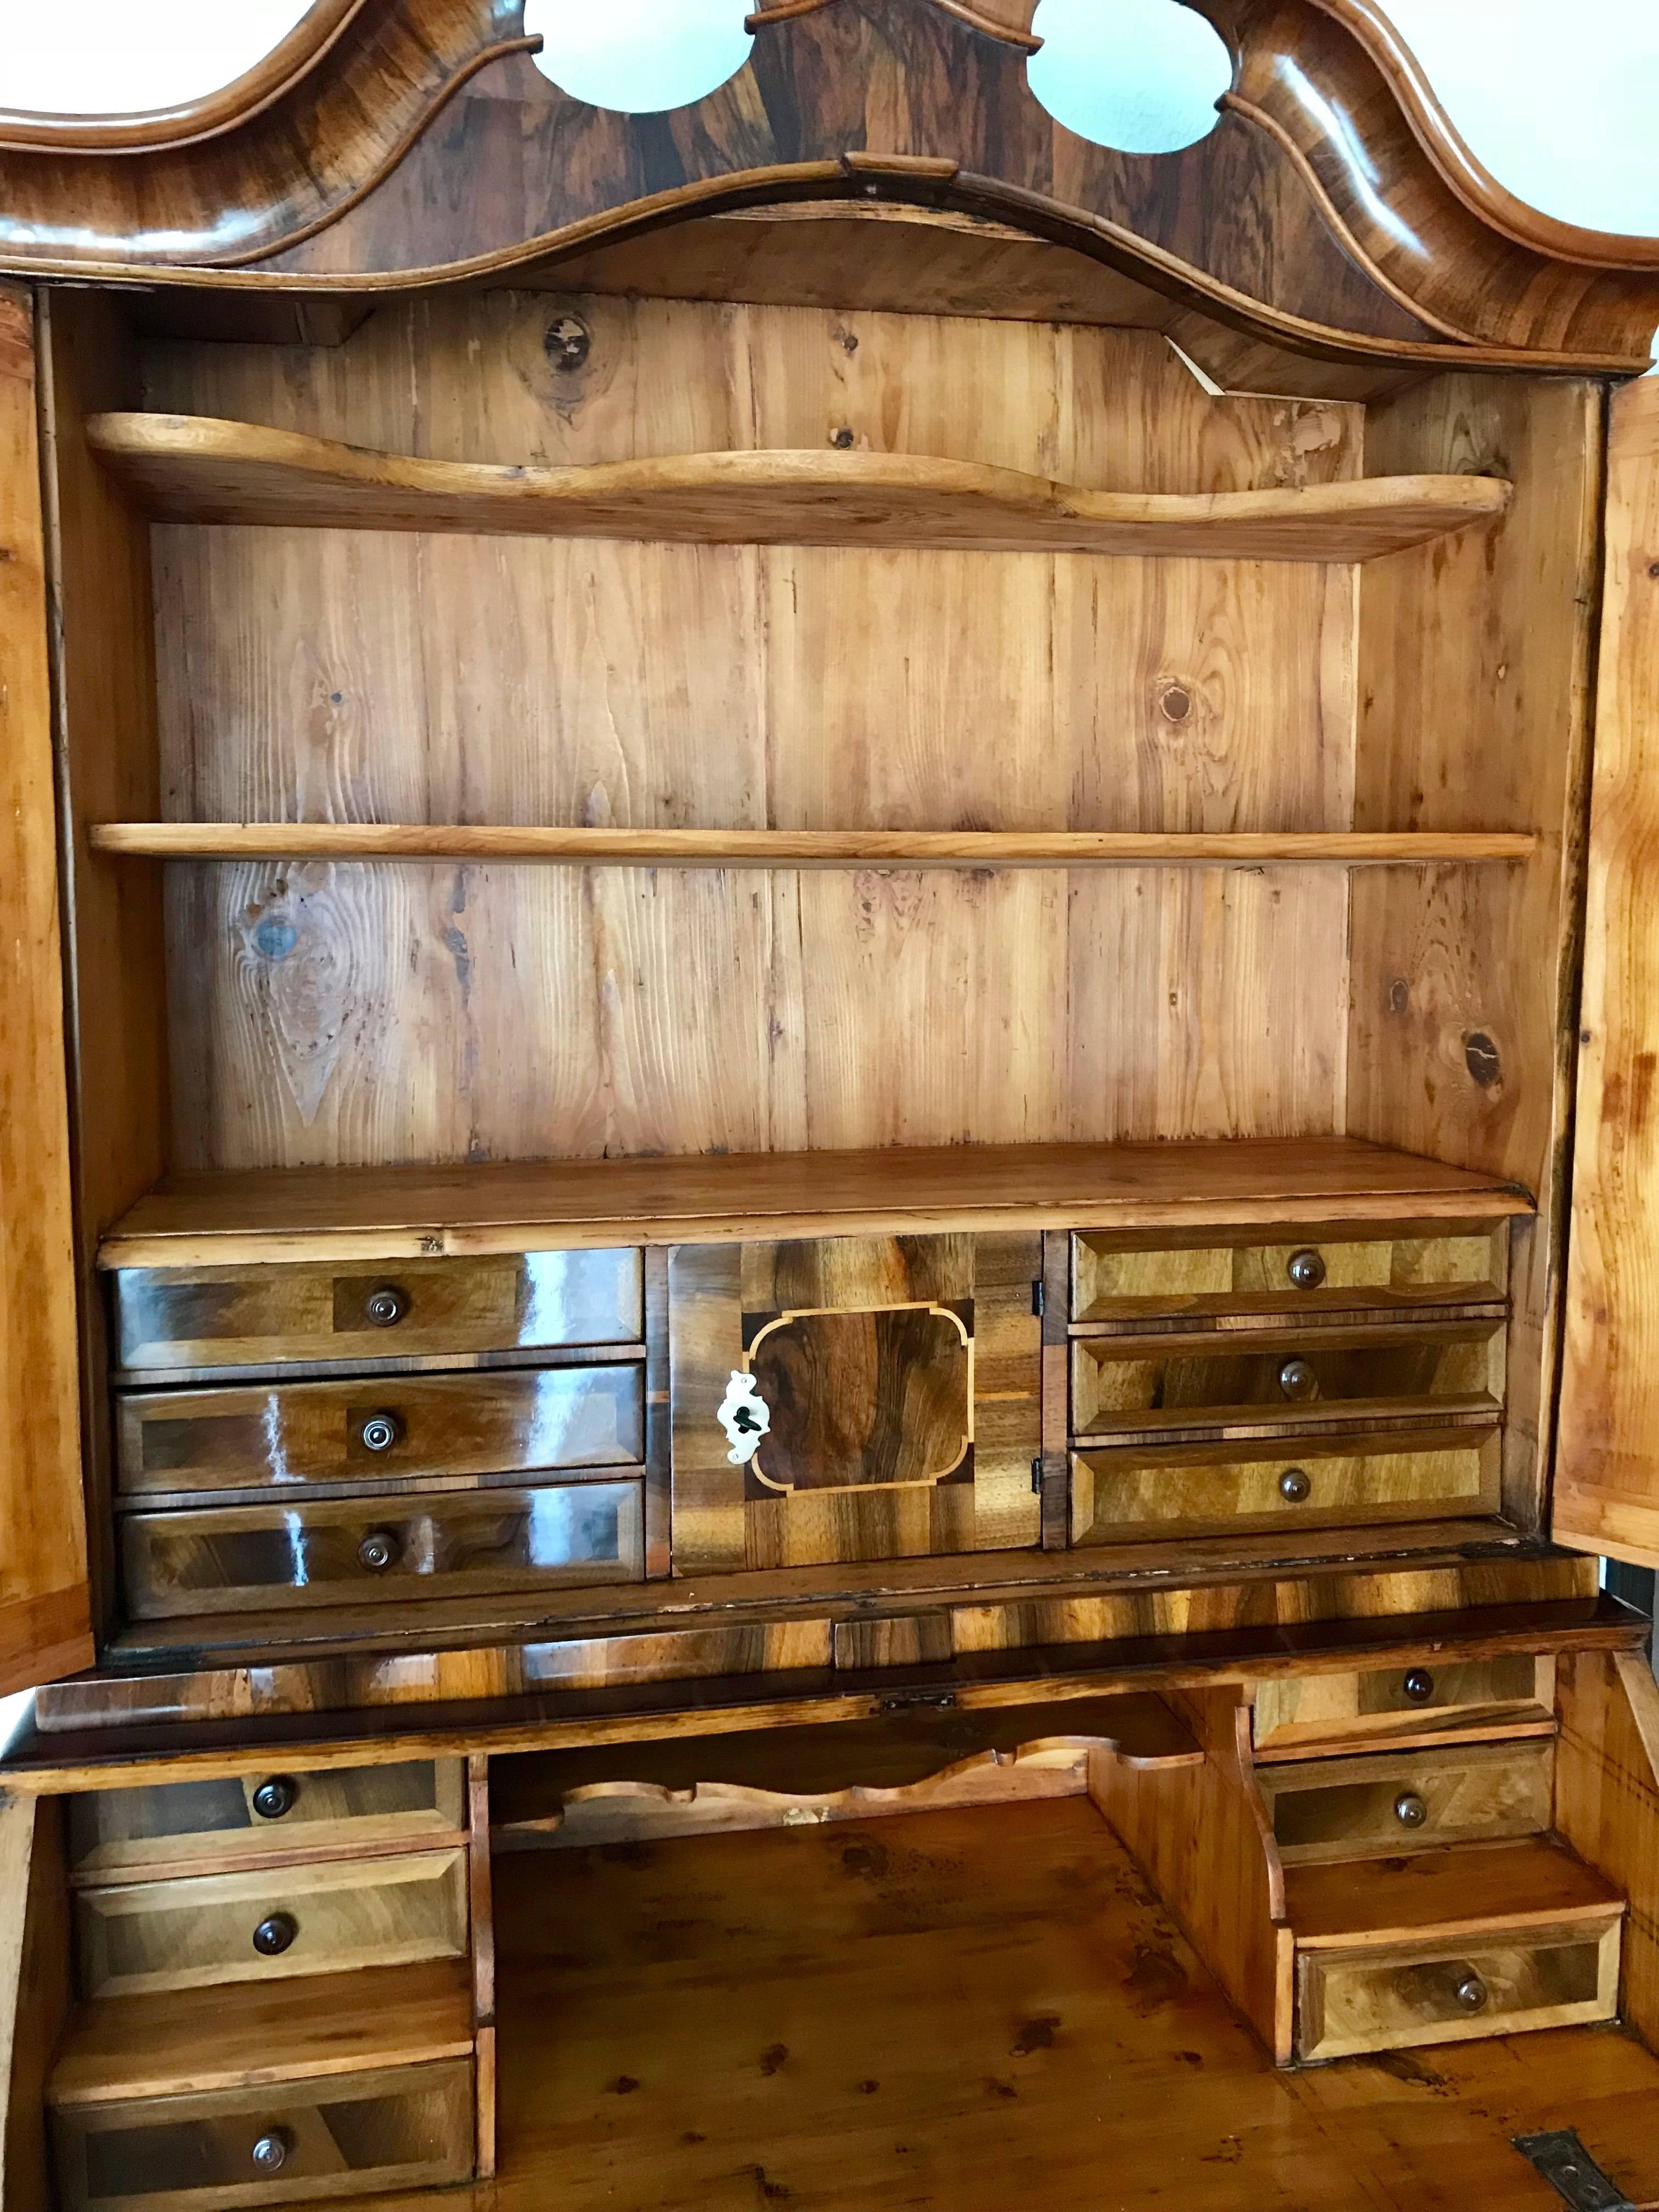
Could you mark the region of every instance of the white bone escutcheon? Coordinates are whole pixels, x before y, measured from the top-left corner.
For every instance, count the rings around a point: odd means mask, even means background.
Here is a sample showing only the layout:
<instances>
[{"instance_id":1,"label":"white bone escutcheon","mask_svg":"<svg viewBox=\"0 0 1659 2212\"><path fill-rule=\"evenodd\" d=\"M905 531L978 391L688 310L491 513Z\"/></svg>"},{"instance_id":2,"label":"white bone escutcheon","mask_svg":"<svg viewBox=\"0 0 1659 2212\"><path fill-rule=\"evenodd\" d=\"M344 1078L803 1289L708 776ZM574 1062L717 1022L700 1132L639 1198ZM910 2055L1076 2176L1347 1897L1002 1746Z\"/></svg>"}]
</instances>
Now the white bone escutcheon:
<instances>
[{"instance_id":1,"label":"white bone escutcheon","mask_svg":"<svg viewBox=\"0 0 1659 2212\"><path fill-rule=\"evenodd\" d=\"M717 1416L732 1447L727 1458L734 1465L744 1465L752 1458L770 1426L770 1410L760 1395L752 1376L742 1370L732 1370Z\"/></svg>"}]
</instances>

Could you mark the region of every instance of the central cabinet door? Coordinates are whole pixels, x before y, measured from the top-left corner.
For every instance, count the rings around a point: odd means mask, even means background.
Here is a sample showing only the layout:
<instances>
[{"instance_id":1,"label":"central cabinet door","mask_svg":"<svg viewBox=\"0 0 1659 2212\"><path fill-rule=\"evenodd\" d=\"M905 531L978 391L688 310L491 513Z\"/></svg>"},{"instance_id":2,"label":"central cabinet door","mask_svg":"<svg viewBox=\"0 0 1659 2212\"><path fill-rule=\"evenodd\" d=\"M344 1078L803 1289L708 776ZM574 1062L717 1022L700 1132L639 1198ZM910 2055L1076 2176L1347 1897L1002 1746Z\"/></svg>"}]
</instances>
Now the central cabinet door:
<instances>
[{"instance_id":1,"label":"central cabinet door","mask_svg":"<svg viewBox=\"0 0 1659 2212\"><path fill-rule=\"evenodd\" d=\"M1040 1540L1040 1504L1032 1472L1041 1453L1040 1239L1036 1234L818 1239L678 1247L670 1263L674 1565L678 1574L1035 1546Z\"/></svg>"}]
</instances>

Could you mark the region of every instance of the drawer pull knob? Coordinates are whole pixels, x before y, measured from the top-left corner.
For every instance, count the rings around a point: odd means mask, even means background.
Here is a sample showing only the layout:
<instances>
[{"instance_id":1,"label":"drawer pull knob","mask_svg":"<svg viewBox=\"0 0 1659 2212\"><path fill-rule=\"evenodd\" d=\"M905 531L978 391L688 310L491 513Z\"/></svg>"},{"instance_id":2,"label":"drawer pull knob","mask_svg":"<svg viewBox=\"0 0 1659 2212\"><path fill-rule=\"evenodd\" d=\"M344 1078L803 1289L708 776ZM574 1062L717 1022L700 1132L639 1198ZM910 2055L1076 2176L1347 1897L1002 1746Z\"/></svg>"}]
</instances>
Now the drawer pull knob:
<instances>
[{"instance_id":1,"label":"drawer pull knob","mask_svg":"<svg viewBox=\"0 0 1659 2212\"><path fill-rule=\"evenodd\" d=\"M1303 1249L1292 1254L1287 1261L1287 1274L1291 1284L1299 1290L1312 1290L1320 1287L1326 1279L1327 1266L1322 1255L1313 1249Z\"/></svg>"},{"instance_id":2,"label":"drawer pull knob","mask_svg":"<svg viewBox=\"0 0 1659 2212\"><path fill-rule=\"evenodd\" d=\"M1436 1685L1433 1674L1426 1668L1414 1668L1407 1673L1403 1680L1402 1689L1407 1698L1415 1704L1425 1704L1434 1696Z\"/></svg>"},{"instance_id":3,"label":"drawer pull knob","mask_svg":"<svg viewBox=\"0 0 1659 2212\"><path fill-rule=\"evenodd\" d=\"M1396 1798L1394 1808L1395 1818L1402 1827L1413 1830L1424 1827L1428 1817L1428 1808L1425 1799L1418 1793L1408 1790L1403 1792Z\"/></svg>"},{"instance_id":4,"label":"drawer pull knob","mask_svg":"<svg viewBox=\"0 0 1659 2212\"><path fill-rule=\"evenodd\" d=\"M404 1424L395 1413L387 1411L373 1413L365 1418L360 1428L360 1440L363 1447L370 1452L381 1453L392 1449L401 1441L404 1434Z\"/></svg>"},{"instance_id":5,"label":"drawer pull knob","mask_svg":"<svg viewBox=\"0 0 1659 2212\"><path fill-rule=\"evenodd\" d=\"M263 2133L254 2142L252 2151L252 2163L261 2175L278 2174L286 2166L291 2148L291 2138L287 2130L274 2126Z\"/></svg>"},{"instance_id":6,"label":"drawer pull knob","mask_svg":"<svg viewBox=\"0 0 1659 2212\"><path fill-rule=\"evenodd\" d=\"M372 1291L366 1298L364 1308L365 1317L372 1327L390 1328L399 1322L408 1312L409 1302L406 1295L398 1285L380 1285Z\"/></svg>"},{"instance_id":7,"label":"drawer pull knob","mask_svg":"<svg viewBox=\"0 0 1659 2212\"><path fill-rule=\"evenodd\" d=\"M274 1775L259 1784L253 1791L252 1800L252 1808L258 1817L266 1820L280 1820L291 1811L297 1799L298 1787L293 1778Z\"/></svg>"},{"instance_id":8,"label":"drawer pull knob","mask_svg":"<svg viewBox=\"0 0 1659 2212\"><path fill-rule=\"evenodd\" d=\"M373 1572L386 1571L395 1565L399 1556L399 1546L397 1538L388 1530L373 1530L364 1536L359 1545L357 1555L360 1565L367 1571Z\"/></svg>"},{"instance_id":9,"label":"drawer pull knob","mask_svg":"<svg viewBox=\"0 0 1659 2212\"><path fill-rule=\"evenodd\" d=\"M252 1935L253 1948L260 1956L276 1957L282 1955L291 1947L298 1934L298 1924L294 1917L285 1911L269 1915L257 1925Z\"/></svg>"},{"instance_id":10,"label":"drawer pull knob","mask_svg":"<svg viewBox=\"0 0 1659 2212\"><path fill-rule=\"evenodd\" d=\"M1313 1395L1316 1388L1316 1378L1314 1370L1304 1358L1293 1358L1285 1361L1279 1370L1278 1380L1280 1391L1289 1399L1306 1399Z\"/></svg>"},{"instance_id":11,"label":"drawer pull knob","mask_svg":"<svg viewBox=\"0 0 1659 2212\"><path fill-rule=\"evenodd\" d=\"M1479 1974L1472 1971L1463 1976L1457 1983L1455 1992L1456 2001L1461 2008L1470 2014L1475 2014L1486 2009L1489 1996L1487 1986Z\"/></svg>"},{"instance_id":12,"label":"drawer pull knob","mask_svg":"<svg viewBox=\"0 0 1659 2212\"><path fill-rule=\"evenodd\" d=\"M1281 1495L1287 1502L1295 1504L1305 1501L1310 1494L1311 1482L1306 1471L1299 1468L1292 1468L1285 1470L1280 1476L1278 1487Z\"/></svg>"}]
</instances>

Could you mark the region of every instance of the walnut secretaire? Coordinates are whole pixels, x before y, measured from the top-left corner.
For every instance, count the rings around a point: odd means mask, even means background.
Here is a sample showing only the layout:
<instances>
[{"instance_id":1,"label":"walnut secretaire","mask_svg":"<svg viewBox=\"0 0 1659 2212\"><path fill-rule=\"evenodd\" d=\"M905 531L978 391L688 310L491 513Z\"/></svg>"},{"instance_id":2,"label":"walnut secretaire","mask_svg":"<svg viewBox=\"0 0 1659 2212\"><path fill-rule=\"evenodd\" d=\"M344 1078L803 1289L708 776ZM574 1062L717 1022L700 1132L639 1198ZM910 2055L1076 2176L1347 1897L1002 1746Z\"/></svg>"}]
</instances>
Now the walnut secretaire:
<instances>
[{"instance_id":1,"label":"walnut secretaire","mask_svg":"<svg viewBox=\"0 0 1659 2212\"><path fill-rule=\"evenodd\" d=\"M1659 384L1635 380L1659 315L1659 246L1549 222L1479 171L1380 15L1348 0L1199 0L1235 58L1217 128L1183 153L1136 158L1072 135L1031 93L1032 0L787 0L755 14L745 65L701 102L644 117L584 105L537 72L513 0L320 0L264 65L223 94L166 116L0 120L0 1687L47 1684L0 1771L5 2212L196 2212L340 2200L507 2212L1180 2203L1186 2212L1439 2212L1659 2203L1659 1709L1642 1618L1601 1593L1597 1557L1659 1561Z\"/></svg>"}]
</instances>

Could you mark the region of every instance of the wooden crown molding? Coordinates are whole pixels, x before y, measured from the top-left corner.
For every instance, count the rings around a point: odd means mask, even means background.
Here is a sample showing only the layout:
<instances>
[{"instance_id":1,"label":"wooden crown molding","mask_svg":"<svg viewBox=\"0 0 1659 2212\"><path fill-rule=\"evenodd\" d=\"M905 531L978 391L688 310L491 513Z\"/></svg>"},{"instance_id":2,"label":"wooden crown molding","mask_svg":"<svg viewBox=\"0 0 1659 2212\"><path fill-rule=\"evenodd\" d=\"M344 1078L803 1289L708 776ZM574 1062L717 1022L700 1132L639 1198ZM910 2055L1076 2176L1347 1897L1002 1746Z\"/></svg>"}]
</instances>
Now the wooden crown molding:
<instances>
[{"instance_id":1,"label":"wooden crown molding","mask_svg":"<svg viewBox=\"0 0 1659 2212\"><path fill-rule=\"evenodd\" d=\"M303 16L261 61L217 91L159 110L105 114L64 114L0 108L0 149L51 146L65 150L112 154L143 149L195 143L252 119L320 62L370 0L314 0Z\"/></svg>"},{"instance_id":2,"label":"wooden crown molding","mask_svg":"<svg viewBox=\"0 0 1659 2212\"><path fill-rule=\"evenodd\" d=\"M1048 117L1024 81L1036 0L775 0L757 11L750 62L708 98L665 116L617 115L571 99L526 65L521 0L319 0L288 40L234 87L164 116L88 118L0 118L0 270L157 284L353 296L537 269L690 217L801 199L891 199L1010 223L1113 266L1171 301L1170 331L1185 344L1183 317L1229 333L1225 380L1276 389L1284 356L1399 372L1453 363L1631 374L1645 367L1659 308L1659 240L1625 240L1561 225L1514 200L1468 154L1376 0L1188 0L1228 40L1236 73L1217 131L1177 155L1132 157L1078 138ZM457 91L489 71L454 125L434 125Z\"/></svg>"}]
</instances>

